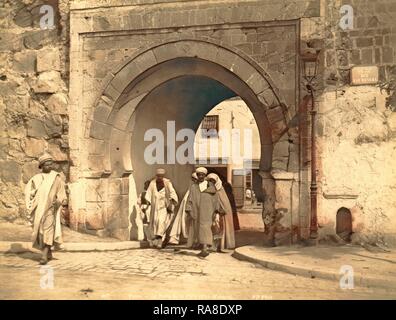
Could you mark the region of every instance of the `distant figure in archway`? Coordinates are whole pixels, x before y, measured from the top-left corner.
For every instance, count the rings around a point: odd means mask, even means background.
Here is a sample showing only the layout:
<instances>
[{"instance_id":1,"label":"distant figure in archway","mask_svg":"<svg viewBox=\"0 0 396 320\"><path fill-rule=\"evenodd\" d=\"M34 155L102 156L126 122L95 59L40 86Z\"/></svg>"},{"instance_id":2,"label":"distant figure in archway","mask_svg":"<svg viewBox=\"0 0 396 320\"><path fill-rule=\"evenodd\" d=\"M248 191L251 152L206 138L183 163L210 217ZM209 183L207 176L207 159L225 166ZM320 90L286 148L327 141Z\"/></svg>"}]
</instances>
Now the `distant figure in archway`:
<instances>
[{"instance_id":1,"label":"distant figure in archway","mask_svg":"<svg viewBox=\"0 0 396 320\"><path fill-rule=\"evenodd\" d=\"M174 188L170 180L164 177L165 173L164 169L161 168L156 170L156 178L151 181L145 196L146 201L151 205L150 220L150 231L153 236L153 246L157 248L162 248L162 243L165 238L166 232L173 218L174 209L178 202L178 197Z\"/></svg>"},{"instance_id":2,"label":"distant figure in archway","mask_svg":"<svg viewBox=\"0 0 396 320\"><path fill-rule=\"evenodd\" d=\"M226 193L230 203L232 209L233 223L235 232L236 231L240 230L240 226L239 221L236 204L234 196L233 191L232 185L228 182L226 178L220 175L219 176L222 182L223 187Z\"/></svg>"}]
</instances>

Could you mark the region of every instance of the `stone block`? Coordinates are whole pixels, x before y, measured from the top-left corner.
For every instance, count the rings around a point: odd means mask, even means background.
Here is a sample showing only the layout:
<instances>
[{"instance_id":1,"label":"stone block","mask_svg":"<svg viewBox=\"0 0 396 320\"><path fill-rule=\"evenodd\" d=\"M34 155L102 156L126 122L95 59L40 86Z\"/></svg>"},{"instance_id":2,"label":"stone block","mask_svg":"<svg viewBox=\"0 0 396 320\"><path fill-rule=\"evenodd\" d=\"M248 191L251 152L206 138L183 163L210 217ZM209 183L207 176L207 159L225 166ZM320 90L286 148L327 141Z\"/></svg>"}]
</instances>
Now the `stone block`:
<instances>
[{"instance_id":1,"label":"stone block","mask_svg":"<svg viewBox=\"0 0 396 320\"><path fill-rule=\"evenodd\" d=\"M382 62L385 63L393 63L394 61L394 51L392 47L383 47L382 50Z\"/></svg>"},{"instance_id":2,"label":"stone block","mask_svg":"<svg viewBox=\"0 0 396 320\"><path fill-rule=\"evenodd\" d=\"M105 143L103 140L91 139L88 145L88 151L90 155L104 155L105 153Z\"/></svg>"},{"instance_id":3,"label":"stone block","mask_svg":"<svg viewBox=\"0 0 396 320\"><path fill-rule=\"evenodd\" d=\"M365 48L361 50L361 60L362 64L366 64L368 65L373 63L373 49L371 48Z\"/></svg>"},{"instance_id":4,"label":"stone block","mask_svg":"<svg viewBox=\"0 0 396 320\"><path fill-rule=\"evenodd\" d=\"M109 200L108 204L106 217L105 221L105 225L106 229L111 230L122 228L128 228L129 224L128 213L128 196L122 195L113 195L109 196Z\"/></svg>"},{"instance_id":5,"label":"stone block","mask_svg":"<svg viewBox=\"0 0 396 320\"><path fill-rule=\"evenodd\" d=\"M59 145L57 144L49 144L48 147L48 152L53 156L55 161L68 161L68 156L66 152L62 151Z\"/></svg>"},{"instance_id":6,"label":"stone block","mask_svg":"<svg viewBox=\"0 0 396 320\"><path fill-rule=\"evenodd\" d=\"M50 138L61 138L61 137L64 132L64 123L61 116L53 114L48 114L50 115L47 115L44 121L47 133Z\"/></svg>"},{"instance_id":7,"label":"stone block","mask_svg":"<svg viewBox=\"0 0 396 320\"><path fill-rule=\"evenodd\" d=\"M59 71L61 70L60 57L60 53L58 48L46 48L39 50L37 53L37 72L52 71L52 70Z\"/></svg>"},{"instance_id":8,"label":"stone block","mask_svg":"<svg viewBox=\"0 0 396 320\"><path fill-rule=\"evenodd\" d=\"M250 87L253 91L254 93L258 94L264 91L265 92L269 91L269 85L265 78L257 72L253 74L246 82Z\"/></svg>"},{"instance_id":9,"label":"stone block","mask_svg":"<svg viewBox=\"0 0 396 320\"><path fill-rule=\"evenodd\" d=\"M238 57L236 57L230 69L236 75L243 80L248 80L253 74L257 72L257 70L251 65L243 59Z\"/></svg>"},{"instance_id":10,"label":"stone block","mask_svg":"<svg viewBox=\"0 0 396 320\"><path fill-rule=\"evenodd\" d=\"M87 179L85 183L86 187L85 192L85 198L87 202L103 202L107 200L107 181L103 179Z\"/></svg>"},{"instance_id":11,"label":"stone block","mask_svg":"<svg viewBox=\"0 0 396 320\"><path fill-rule=\"evenodd\" d=\"M356 41L356 45L358 48L367 47L373 46L373 38L371 37L364 37L362 38L357 38Z\"/></svg>"},{"instance_id":12,"label":"stone block","mask_svg":"<svg viewBox=\"0 0 396 320\"><path fill-rule=\"evenodd\" d=\"M94 119L101 122L106 123L109 115L110 115L111 111L111 109L108 105L103 102L100 102L96 107L94 110Z\"/></svg>"},{"instance_id":13,"label":"stone block","mask_svg":"<svg viewBox=\"0 0 396 320\"><path fill-rule=\"evenodd\" d=\"M288 158L286 157L277 157L279 158L274 158L272 162L272 167L273 169L277 169L286 171L287 170L288 162Z\"/></svg>"},{"instance_id":14,"label":"stone block","mask_svg":"<svg viewBox=\"0 0 396 320\"><path fill-rule=\"evenodd\" d=\"M29 119L27 123L27 135L28 137L41 138L48 138L47 130L46 129L43 121L38 119Z\"/></svg>"},{"instance_id":15,"label":"stone block","mask_svg":"<svg viewBox=\"0 0 396 320\"><path fill-rule=\"evenodd\" d=\"M47 71L40 74L39 75L35 83L33 84L32 89L37 93L54 93L58 91L61 91L64 86L63 80L62 80L59 72L55 71Z\"/></svg>"},{"instance_id":16,"label":"stone block","mask_svg":"<svg viewBox=\"0 0 396 320\"><path fill-rule=\"evenodd\" d=\"M120 195L121 193L121 189L122 179L120 178L113 178L109 179L109 195Z\"/></svg>"},{"instance_id":17,"label":"stone block","mask_svg":"<svg viewBox=\"0 0 396 320\"><path fill-rule=\"evenodd\" d=\"M35 174L37 174L41 172L39 168L38 167L38 163L37 161L33 161L28 163L23 164L22 171L22 179L23 183L27 183L31 177L32 178Z\"/></svg>"},{"instance_id":18,"label":"stone block","mask_svg":"<svg viewBox=\"0 0 396 320\"><path fill-rule=\"evenodd\" d=\"M283 108L281 106L277 106L277 107L270 109L266 110L266 114L269 122L272 123L283 120L285 117L283 112Z\"/></svg>"},{"instance_id":19,"label":"stone block","mask_svg":"<svg viewBox=\"0 0 396 320\"><path fill-rule=\"evenodd\" d=\"M292 180L276 180L275 183L275 195L276 199L275 206L276 209L285 208L290 212L291 206L291 196L292 184Z\"/></svg>"},{"instance_id":20,"label":"stone block","mask_svg":"<svg viewBox=\"0 0 396 320\"><path fill-rule=\"evenodd\" d=\"M85 224L87 229L92 230L99 230L104 228L103 213L104 208L104 204L103 203L93 202L87 202L86 211L86 215Z\"/></svg>"},{"instance_id":21,"label":"stone block","mask_svg":"<svg viewBox=\"0 0 396 320\"><path fill-rule=\"evenodd\" d=\"M104 156L100 155L89 155L88 158L88 162L87 164L89 169L93 171L104 171L105 167L104 166Z\"/></svg>"},{"instance_id":22,"label":"stone block","mask_svg":"<svg viewBox=\"0 0 396 320\"><path fill-rule=\"evenodd\" d=\"M112 127L107 124L96 121L93 121L90 132L90 137L101 140L105 140L110 138L110 134L111 130Z\"/></svg>"},{"instance_id":23,"label":"stone block","mask_svg":"<svg viewBox=\"0 0 396 320\"><path fill-rule=\"evenodd\" d=\"M125 241L130 240L129 237L129 232L128 228L119 228L111 230L110 235L110 236L120 240Z\"/></svg>"},{"instance_id":24,"label":"stone block","mask_svg":"<svg viewBox=\"0 0 396 320\"><path fill-rule=\"evenodd\" d=\"M134 61L140 70L146 70L157 64L157 61L152 49L141 54L137 57L134 60Z\"/></svg>"},{"instance_id":25,"label":"stone block","mask_svg":"<svg viewBox=\"0 0 396 320\"><path fill-rule=\"evenodd\" d=\"M46 149L47 145L47 143L44 139L27 138L22 145L23 149L27 156L36 158L42 154Z\"/></svg>"},{"instance_id":26,"label":"stone block","mask_svg":"<svg viewBox=\"0 0 396 320\"><path fill-rule=\"evenodd\" d=\"M273 152L273 156L274 158L283 157L288 157L289 155L289 143L286 139L286 141L281 141L277 142L274 146Z\"/></svg>"},{"instance_id":27,"label":"stone block","mask_svg":"<svg viewBox=\"0 0 396 320\"><path fill-rule=\"evenodd\" d=\"M0 137L0 159L5 159L7 157L8 149L8 137Z\"/></svg>"},{"instance_id":28,"label":"stone block","mask_svg":"<svg viewBox=\"0 0 396 320\"><path fill-rule=\"evenodd\" d=\"M31 73L35 72L36 58L36 53L33 51L21 51L23 52L18 52L14 54L13 69L16 71L27 73Z\"/></svg>"},{"instance_id":29,"label":"stone block","mask_svg":"<svg viewBox=\"0 0 396 320\"><path fill-rule=\"evenodd\" d=\"M22 169L21 165L17 162L13 160L6 160L4 161L0 161L0 179L5 182L18 183L20 182L21 178Z\"/></svg>"},{"instance_id":30,"label":"stone block","mask_svg":"<svg viewBox=\"0 0 396 320\"><path fill-rule=\"evenodd\" d=\"M68 113L68 99L66 94L60 93L54 93L56 94L52 94L48 100L46 105L50 112L54 114L65 115L69 114Z\"/></svg>"},{"instance_id":31,"label":"stone block","mask_svg":"<svg viewBox=\"0 0 396 320\"><path fill-rule=\"evenodd\" d=\"M140 74L142 69L141 69L140 65L134 61L132 62L131 62L126 65L116 73L114 78L111 83L115 87L122 91L123 88L127 85L136 77ZM109 91L110 96L112 100L114 100L116 96L117 93L113 93ZM104 95L108 96L107 94Z\"/></svg>"},{"instance_id":32,"label":"stone block","mask_svg":"<svg viewBox=\"0 0 396 320\"><path fill-rule=\"evenodd\" d=\"M12 32L0 32L0 52L13 51L19 51L23 48L23 44L22 39L20 35Z\"/></svg>"},{"instance_id":33,"label":"stone block","mask_svg":"<svg viewBox=\"0 0 396 320\"><path fill-rule=\"evenodd\" d=\"M261 103L263 103L264 106L269 109L274 107L279 106L278 100L273 92L269 87L268 89L259 94L258 98Z\"/></svg>"},{"instance_id":34,"label":"stone block","mask_svg":"<svg viewBox=\"0 0 396 320\"><path fill-rule=\"evenodd\" d=\"M52 30L48 30L32 31L26 32L24 33L23 42L24 46L29 49L33 49L37 50L47 45L57 43L58 39L58 32L57 28Z\"/></svg>"},{"instance_id":35,"label":"stone block","mask_svg":"<svg viewBox=\"0 0 396 320\"><path fill-rule=\"evenodd\" d=\"M299 170L299 157L298 146L293 144L291 144L290 147L290 152L288 166L288 171L293 172L298 172Z\"/></svg>"},{"instance_id":36,"label":"stone block","mask_svg":"<svg viewBox=\"0 0 396 320\"><path fill-rule=\"evenodd\" d=\"M279 121L271 125L271 133L273 141L274 142L278 141L283 134L287 131L287 127L284 121Z\"/></svg>"}]
</instances>

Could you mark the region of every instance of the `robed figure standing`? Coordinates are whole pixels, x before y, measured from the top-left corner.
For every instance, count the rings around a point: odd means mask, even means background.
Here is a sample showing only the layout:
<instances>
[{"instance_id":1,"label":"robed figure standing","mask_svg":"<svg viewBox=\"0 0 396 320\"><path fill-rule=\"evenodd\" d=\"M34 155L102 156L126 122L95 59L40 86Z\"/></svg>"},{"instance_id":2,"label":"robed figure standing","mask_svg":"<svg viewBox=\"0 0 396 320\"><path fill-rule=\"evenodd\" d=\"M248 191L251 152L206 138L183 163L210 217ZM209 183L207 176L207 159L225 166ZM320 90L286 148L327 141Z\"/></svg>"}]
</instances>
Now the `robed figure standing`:
<instances>
[{"instance_id":1,"label":"robed figure standing","mask_svg":"<svg viewBox=\"0 0 396 320\"><path fill-rule=\"evenodd\" d=\"M198 178L198 183L191 186L186 206L186 213L193 219L194 235L193 243L195 242L202 246L202 251L197 255L200 257L205 257L209 255L208 248L213 245L213 236L211 228L216 213L220 212L219 198L217 192L213 183L205 179L207 172L206 168L201 167L196 169L196 171Z\"/></svg>"},{"instance_id":2,"label":"robed figure standing","mask_svg":"<svg viewBox=\"0 0 396 320\"><path fill-rule=\"evenodd\" d=\"M162 248L163 241L165 240L166 232L173 218L174 210L178 202L178 196L170 180L164 177L165 173L164 169L161 168L156 170L156 178L151 181L146 193L145 196L146 201L150 204L150 223L149 221L150 232L153 236L152 243L155 248Z\"/></svg>"},{"instance_id":3,"label":"robed figure standing","mask_svg":"<svg viewBox=\"0 0 396 320\"><path fill-rule=\"evenodd\" d=\"M58 246L62 243L61 220L61 214L66 210L67 204L67 198L65 190L65 184L59 172L52 170L53 164L53 160L52 156L48 154L43 154L39 159L39 167L42 171L42 173L37 174L29 180L25 188L25 199L27 210L27 216L33 226L32 241L33 247L42 251L42 257L39 264L45 264L52 259L51 246Z\"/></svg>"}]
</instances>

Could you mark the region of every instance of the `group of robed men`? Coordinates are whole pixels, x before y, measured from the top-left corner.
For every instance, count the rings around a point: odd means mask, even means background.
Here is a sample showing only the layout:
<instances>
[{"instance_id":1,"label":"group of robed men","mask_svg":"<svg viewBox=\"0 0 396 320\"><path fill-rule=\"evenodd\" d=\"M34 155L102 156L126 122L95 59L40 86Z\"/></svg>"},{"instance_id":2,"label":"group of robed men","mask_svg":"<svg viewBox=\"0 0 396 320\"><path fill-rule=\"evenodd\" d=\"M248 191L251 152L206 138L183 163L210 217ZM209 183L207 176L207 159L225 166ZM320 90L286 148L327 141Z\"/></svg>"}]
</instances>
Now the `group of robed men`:
<instances>
[{"instance_id":1,"label":"group of robed men","mask_svg":"<svg viewBox=\"0 0 396 320\"><path fill-rule=\"evenodd\" d=\"M218 175L212 173L207 176L207 169L202 167L193 172L191 185L183 198L176 215L175 210L178 204L178 196L170 180L165 177L165 169L157 169L155 179L146 182L144 192L139 196L138 205L140 216L147 228L148 234L147 238L152 246L160 248L167 244L179 244L182 238L188 239L187 246L196 249L202 249L198 256L207 257L209 247L215 248L219 251L223 249L231 249L235 247L234 230L240 229L236 217L236 210L231 204L229 199L230 195L226 192ZM45 264L52 259L52 247L59 248L62 243L61 220L62 216L66 215L68 204L64 179L61 173L53 170L54 160L50 154L46 153L38 158L38 166L41 172L33 176L28 182L25 188L25 200L27 211L27 217L33 228L32 239L33 247L42 251L41 264Z\"/></svg>"},{"instance_id":2,"label":"group of robed men","mask_svg":"<svg viewBox=\"0 0 396 320\"><path fill-rule=\"evenodd\" d=\"M187 239L187 247L200 250L198 257L207 257L210 250L220 252L224 249L235 249L235 230L239 230L239 225L233 200L232 192L226 192L221 179L217 174L213 173L208 174L208 169L199 166L192 175L191 184L184 196L176 213L175 209L178 204L178 196L170 180L165 177L165 170L161 168L156 170L156 176L153 180L145 182L145 190L138 196L138 215L146 227L145 231L146 237L152 247L162 248L169 244L178 244Z\"/></svg>"}]
</instances>

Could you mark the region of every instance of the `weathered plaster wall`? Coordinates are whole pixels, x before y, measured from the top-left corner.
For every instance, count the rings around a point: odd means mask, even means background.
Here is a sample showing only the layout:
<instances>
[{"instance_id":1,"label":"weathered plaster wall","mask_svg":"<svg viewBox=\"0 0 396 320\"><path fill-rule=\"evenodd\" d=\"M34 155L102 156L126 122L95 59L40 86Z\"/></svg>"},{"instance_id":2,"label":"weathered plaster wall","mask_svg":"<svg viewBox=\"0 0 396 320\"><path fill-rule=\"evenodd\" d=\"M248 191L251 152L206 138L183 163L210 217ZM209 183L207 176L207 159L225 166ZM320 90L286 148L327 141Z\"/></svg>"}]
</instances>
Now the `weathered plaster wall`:
<instances>
[{"instance_id":1,"label":"weathered plaster wall","mask_svg":"<svg viewBox=\"0 0 396 320\"><path fill-rule=\"evenodd\" d=\"M317 34L324 34L322 59L325 69L323 73L323 84L317 84L325 88L318 97L318 115L319 195L319 221L321 238L327 238L335 233L336 213L343 206L351 211L353 220L354 242L363 242L396 244L396 201L395 192L396 180L395 149L396 145L395 124L396 115L395 90L385 90L395 88L396 72L396 2L387 0L375 1L358 0L350 1L336 1L326 0L324 8L325 21L323 30L317 29ZM360 65L378 65L380 85L368 86L351 86L349 76L350 67ZM340 15L338 10L342 4L351 4L354 9L354 29L343 31L338 25ZM318 45L319 41L315 42L311 40L311 45Z\"/></svg>"},{"instance_id":2,"label":"weathered plaster wall","mask_svg":"<svg viewBox=\"0 0 396 320\"><path fill-rule=\"evenodd\" d=\"M68 26L69 6L68 1L46 1L9 1L5 0L0 3L0 159L0 219L11 221L23 216L25 212L23 189L26 182L38 171L37 164L37 157L45 150L52 153L61 171L68 176L68 117L67 113L68 53ZM42 4L52 4L56 14L55 19L56 28L52 30L41 30L39 26L39 9Z\"/></svg>"}]
</instances>

